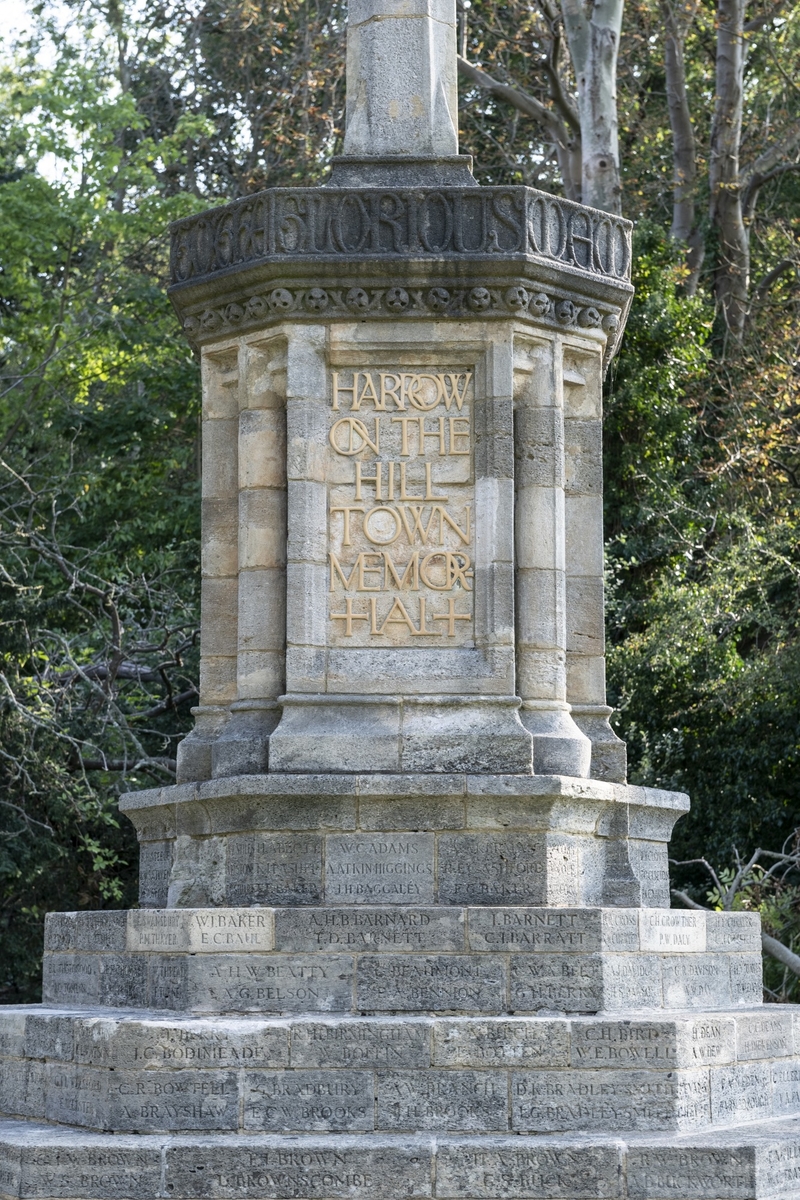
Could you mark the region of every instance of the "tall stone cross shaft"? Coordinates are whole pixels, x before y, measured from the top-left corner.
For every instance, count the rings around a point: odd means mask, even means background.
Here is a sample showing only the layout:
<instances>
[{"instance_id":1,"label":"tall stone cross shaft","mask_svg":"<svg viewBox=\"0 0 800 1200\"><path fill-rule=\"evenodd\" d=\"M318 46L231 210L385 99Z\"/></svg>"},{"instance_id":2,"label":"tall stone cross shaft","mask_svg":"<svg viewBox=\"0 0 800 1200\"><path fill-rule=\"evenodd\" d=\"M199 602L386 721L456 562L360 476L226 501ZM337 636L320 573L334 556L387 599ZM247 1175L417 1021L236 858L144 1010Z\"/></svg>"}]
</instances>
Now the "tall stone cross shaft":
<instances>
[{"instance_id":1,"label":"tall stone cross shaft","mask_svg":"<svg viewBox=\"0 0 800 1200\"><path fill-rule=\"evenodd\" d=\"M456 139L454 4L437 0L351 0L348 42L348 106L344 150L322 188L269 189L173 226L171 299L203 366L202 672L195 726L179 747L178 784L122 798L142 844L139 909L49 915L46 933L43 1004L0 1008L0 1199L61 1196L76 1200L394 1200L410 1196L440 1200L798 1200L799 1065L790 1006L763 1009L758 916L670 910L666 843L687 797L625 784L625 752L607 721L603 649L601 383L631 302L629 224L525 186L477 187Z\"/></svg>"}]
</instances>

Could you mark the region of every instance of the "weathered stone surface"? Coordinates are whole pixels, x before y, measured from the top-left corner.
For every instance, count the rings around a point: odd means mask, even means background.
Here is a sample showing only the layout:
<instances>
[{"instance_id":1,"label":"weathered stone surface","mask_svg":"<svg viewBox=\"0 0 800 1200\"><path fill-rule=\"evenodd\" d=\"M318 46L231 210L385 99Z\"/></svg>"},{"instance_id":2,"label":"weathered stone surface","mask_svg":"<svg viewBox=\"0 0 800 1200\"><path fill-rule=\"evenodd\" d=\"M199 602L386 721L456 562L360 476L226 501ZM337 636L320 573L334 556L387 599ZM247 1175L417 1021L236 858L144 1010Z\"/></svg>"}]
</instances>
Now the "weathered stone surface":
<instances>
[{"instance_id":1,"label":"weathered stone surface","mask_svg":"<svg viewBox=\"0 0 800 1200\"><path fill-rule=\"evenodd\" d=\"M407 1020L393 1020L385 1018L362 1018L325 1021L306 1020L292 1025L291 1057L292 1067L337 1068L341 1067L384 1068L388 1067L405 1068L430 1066L430 1026Z\"/></svg>"},{"instance_id":2,"label":"weathered stone surface","mask_svg":"<svg viewBox=\"0 0 800 1200\"><path fill-rule=\"evenodd\" d=\"M709 1124L711 1119L709 1079L706 1071L677 1071L617 1070L611 1068L600 1071L520 1071L514 1073L511 1083L513 1128L528 1132L599 1129L622 1132L637 1129L688 1129Z\"/></svg>"},{"instance_id":3,"label":"weathered stone surface","mask_svg":"<svg viewBox=\"0 0 800 1200\"><path fill-rule=\"evenodd\" d=\"M244 1082L244 1128L250 1130L370 1130L374 1128L374 1086L372 1073L364 1071L293 1070L273 1072L249 1072Z\"/></svg>"},{"instance_id":4,"label":"weathered stone surface","mask_svg":"<svg viewBox=\"0 0 800 1200\"><path fill-rule=\"evenodd\" d=\"M514 1018L454 1019L436 1021L433 1031L433 1061L435 1065L466 1067L515 1066L558 1067L567 1066L569 1059L570 1029L566 1021L536 1020Z\"/></svg>"},{"instance_id":5,"label":"weathered stone surface","mask_svg":"<svg viewBox=\"0 0 800 1200\"><path fill-rule=\"evenodd\" d=\"M620 1152L617 1147L586 1144L575 1146L542 1138L523 1144L520 1139L499 1138L486 1144L468 1146L442 1139L437 1150L437 1196L449 1198L475 1197L479 1200L515 1200L525 1198L557 1198L568 1196L572 1200L595 1200L620 1196Z\"/></svg>"},{"instance_id":6,"label":"weathered stone surface","mask_svg":"<svg viewBox=\"0 0 800 1200\"><path fill-rule=\"evenodd\" d=\"M328 903L366 904L371 903L418 904L432 903L434 896L434 836L428 832L415 834L329 835L326 840L325 897Z\"/></svg>"},{"instance_id":7,"label":"weathered stone surface","mask_svg":"<svg viewBox=\"0 0 800 1200\"><path fill-rule=\"evenodd\" d=\"M274 944L273 913L268 909L219 909L187 910L131 910L128 915L127 934L127 951L209 953L253 951L260 952L272 950Z\"/></svg>"},{"instance_id":8,"label":"weathered stone surface","mask_svg":"<svg viewBox=\"0 0 800 1200\"><path fill-rule=\"evenodd\" d=\"M448 908L356 907L326 907L312 909L298 908L278 910L275 915L276 948L283 951L342 950L353 952L402 950L438 951L465 950L464 914L457 909Z\"/></svg>"},{"instance_id":9,"label":"weathered stone surface","mask_svg":"<svg viewBox=\"0 0 800 1200\"><path fill-rule=\"evenodd\" d=\"M379 1129L396 1131L439 1130L506 1130L508 1126L508 1081L504 1072L457 1070L379 1072L377 1076L377 1121Z\"/></svg>"},{"instance_id":10,"label":"weathered stone surface","mask_svg":"<svg viewBox=\"0 0 800 1200\"><path fill-rule=\"evenodd\" d=\"M199 956L189 959L189 989L192 999L192 1007L199 1011L267 1012L346 1011L352 1007L354 968L352 957L345 955L277 955L251 955Z\"/></svg>"},{"instance_id":11,"label":"weathered stone surface","mask_svg":"<svg viewBox=\"0 0 800 1200\"><path fill-rule=\"evenodd\" d=\"M493 1012L506 1009L506 973L504 960L488 956L432 955L398 955L363 956L359 961L356 1000L356 1007L363 1010L446 1011L468 1010L482 1012Z\"/></svg>"}]
</instances>

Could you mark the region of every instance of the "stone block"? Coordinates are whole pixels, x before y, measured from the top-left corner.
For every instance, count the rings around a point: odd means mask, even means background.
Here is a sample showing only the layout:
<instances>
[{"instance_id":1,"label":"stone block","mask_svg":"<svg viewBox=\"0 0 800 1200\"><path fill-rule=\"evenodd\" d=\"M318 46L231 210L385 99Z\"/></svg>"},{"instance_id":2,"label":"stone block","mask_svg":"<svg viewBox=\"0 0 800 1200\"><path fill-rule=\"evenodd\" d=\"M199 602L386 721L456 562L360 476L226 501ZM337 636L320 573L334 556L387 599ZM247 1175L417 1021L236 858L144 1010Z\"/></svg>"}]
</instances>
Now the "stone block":
<instances>
[{"instance_id":1,"label":"stone block","mask_svg":"<svg viewBox=\"0 0 800 1200\"><path fill-rule=\"evenodd\" d=\"M472 908L468 910L469 943L472 950L590 953L601 950L637 950L639 946L638 912L634 910L547 908L527 908L516 906L505 908Z\"/></svg>"},{"instance_id":2,"label":"stone block","mask_svg":"<svg viewBox=\"0 0 800 1200\"><path fill-rule=\"evenodd\" d=\"M172 864L173 846L172 841L142 841L139 846L139 903L141 907L164 907L167 902L169 883ZM207 765L209 775L211 760L209 747L207 757Z\"/></svg>"},{"instance_id":3,"label":"stone block","mask_svg":"<svg viewBox=\"0 0 800 1200\"><path fill-rule=\"evenodd\" d=\"M779 1005L763 1006L762 1011L751 1014L739 1014L736 1019L736 1055L739 1062L754 1060L784 1058L794 1054L793 1013Z\"/></svg>"},{"instance_id":4,"label":"stone block","mask_svg":"<svg viewBox=\"0 0 800 1200\"><path fill-rule=\"evenodd\" d=\"M620 1150L617 1146L591 1144L571 1145L562 1139L552 1139L542 1136L524 1143L519 1138L497 1137L480 1144L465 1144L441 1139L437 1141L437 1172L436 1193L438 1197L455 1200L563 1200L609 1200L620 1196Z\"/></svg>"},{"instance_id":5,"label":"stone block","mask_svg":"<svg viewBox=\"0 0 800 1200\"><path fill-rule=\"evenodd\" d=\"M350 952L425 950L430 951L465 950L463 910L443 908L419 908L386 906L381 908L330 907L315 909L292 908L277 910L275 915L276 929L276 949L286 951L300 951L344 949Z\"/></svg>"},{"instance_id":6,"label":"stone block","mask_svg":"<svg viewBox=\"0 0 800 1200\"><path fill-rule=\"evenodd\" d=\"M293 1067L334 1068L426 1068L430 1066L430 1024L412 1019L374 1018L361 1017L324 1021L305 1020L294 1022L291 1027L291 1062Z\"/></svg>"},{"instance_id":7,"label":"stone block","mask_svg":"<svg viewBox=\"0 0 800 1200\"><path fill-rule=\"evenodd\" d=\"M253 951L262 953L274 948L274 920L272 911L267 909L211 909L131 910L128 915L127 947L130 952L171 953L182 951L193 953L212 953Z\"/></svg>"},{"instance_id":8,"label":"stone block","mask_svg":"<svg viewBox=\"0 0 800 1200\"><path fill-rule=\"evenodd\" d=\"M763 970L761 954L745 953L732 953L721 960L721 969L727 960L729 975L731 1004L741 1006L751 1006L763 1002Z\"/></svg>"},{"instance_id":9,"label":"stone block","mask_svg":"<svg viewBox=\"0 0 800 1200\"><path fill-rule=\"evenodd\" d=\"M397 955L363 955L358 962L356 1008L368 1011L448 1011L493 1012L507 1008L505 961L493 956L429 955Z\"/></svg>"},{"instance_id":10,"label":"stone block","mask_svg":"<svg viewBox=\"0 0 800 1200\"><path fill-rule=\"evenodd\" d=\"M352 957L345 955L209 955L188 958L188 992L192 1008L197 1011L264 1012L326 1012L349 1011L352 1004L354 967Z\"/></svg>"},{"instance_id":11,"label":"stone block","mask_svg":"<svg viewBox=\"0 0 800 1200\"><path fill-rule=\"evenodd\" d=\"M28 1018L25 1012L15 1011L6 1005L4 1008L0 1008L0 1058L21 1058L26 1056L26 1031Z\"/></svg>"},{"instance_id":12,"label":"stone block","mask_svg":"<svg viewBox=\"0 0 800 1200\"><path fill-rule=\"evenodd\" d=\"M657 956L642 953L637 955L620 955L608 954L602 956L603 994L604 1008L619 1011L627 1008L640 1009L659 1008L662 1002L661 975Z\"/></svg>"},{"instance_id":13,"label":"stone block","mask_svg":"<svg viewBox=\"0 0 800 1200\"><path fill-rule=\"evenodd\" d=\"M323 898L323 838L315 833L248 833L228 838L226 865L226 897L231 904L320 904Z\"/></svg>"},{"instance_id":14,"label":"stone block","mask_svg":"<svg viewBox=\"0 0 800 1200\"><path fill-rule=\"evenodd\" d=\"M761 953L761 923L759 914L748 912L709 912L705 914L707 933L707 950L714 952Z\"/></svg>"},{"instance_id":15,"label":"stone block","mask_svg":"<svg viewBox=\"0 0 800 1200\"><path fill-rule=\"evenodd\" d=\"M662 955L661 962L664 1006L668 1008L722 1008L730 1004L730 984L726 961L719 956L710 954L694 955Z\"/></svg>"},{"instance_id":16,"label":"stone block","mask_svg":"<svg viewBox=\"0 0 800 1200\"><path fill-rule=\"evenodd\" d=\"M676 954L701 953L706 951L706 930L705 913L676 910L643 909L639 914L641 947L642 951Z\"/></svg>"},{"instance_id":17,"label":"stone block","mask_svg":"<svg viewBox=\"0 0 800 1200\"><path fill-rule=\"evenodd\" d=\"M100 958L92 955L65 953L54 954L45 953L43 961L43 1002L63 1006L101 1003L100 968Z\"/></svg>"},{"instance_id":18,"label":"stone block","mask_svg":"<svg viewBox=\"0 0 800 1200\"><path fill-rule=\"evenodd\" d=\"M248 409L241 412L238 425L238 445L239 453L238 486L245 489L258 488L280 488L286 485L286 433L284 412L274 409Z\"/></svg>"},{"instance_id":19,"label":"stone block","mask_svg":"<svg viewBox=\"0 0 800 1200\"><path fill-rule=\"evenodd\" d=\"M189 961L187 957L173 957L165 955L154 955L148 965L148 1006L157 1009L170 1009L182 1011L188 1009L190 996L189 987Z\"/></svg>"},{"instance_id":20,"label":"stone block","mask_svg":"<svg viewBox=\"0 0 800 1200\"><path fill-rule=\"evenodd\" d=\"M681 1060L678 1047L679 1034L675 1022L664 1020L621 1019L604 1021L583 1019L571 1021L571 1065L575 1068L604 1069L597 1079L605 1079L608 1073L607 1068L613 1071L620 1069L659 1069L672 1072L676 1067L692 1065Z\"/></svg>"},{"instance_id":21,"label":"stone block","mask_svg":"<svg viewBox=\"0 0 800 1200\"><path fill-rule=\"evenodd\" d=\"M537 953L513 955L510 962L509 1009L522 1011L551 1010L570 1012L596 1012L603 1007L603 985L602 962L599 955Z\"/></svg>"},{"instance_id":22,"label":"stone block","mask_svg":"<svg viewBox=\"0 0 800 1200\"><path fill-rule=\"evenodd\" d=\"M379 1072L376 1079L377 1095L377 1128L388 1131L451 1130L475 1131L506 1130L508 1126L508 1082L504 1072L447 1069L439 1070Z\"/></svg>"},{"instance_id":23,"label":"stone block","mask_svg":"<svg viewBox=\"0 0 800 1200\"><path fill-rule=\"evenodd\" d=\"M547 850L545 838L534 834L456 834L442 833L438 842L438 900L446 904L542 904L546 901Z\"/></svg>"},{"instance_id":24,"label":"stone block","mask_svg":"<svg viewBox=\"0 0 800 1200\"><path fill-rule=\"evenodd\" d=\"M678 1066L724 1065L735 1062L736 1056L736 1022L722 1014L715 1013L689 1022L681 1022L677 1028Z\"/></svg>"},{"instance_id":25,"label":"stone block","mask_svg":"<svg viewBox=\"0 0 800 1200\"><path fill-rule=\"evenodd\" d=\"M393 1200L398 1194L398 1180L405 1196L425 1197L431 1195L431 1148L412 1141L366 1139L341 1135L323 1141L320 1136L307 1146L298 1138L260 1138L256 1144L242 1145L239 1140L209 1139L203 1146L175 1144L166 1148L165 1181L168 1195L190 1199L208 1197L217 1200L240 1197L250 1200L283 1200L294 1195L309 1200Z\"/></svg>"},{"instance_id":26,"label":"stone block","mask_svg":"<svg viewBox=\"0 0 800 1200\"><path fill-rule=\"evenodd\" d=\"M179 1021L95 1018L84 1019L76 1027L74 1061L96 1066L112 1067L117 1071L144 1067L171 1070L175 1068L228 1069L287 1066L289 1055L288 1027L285 1023L238 1017L229 1019Z\"/></svg>"},{"instance_id":27,"label":"stone block","mask_svg":"<svg viewBox=\"0 0 800 1200\"><path fill-rule=\"evenodd\" d=\"M19 1050L20 1056L36 1059L45 1059L66 1062L72 1061L74 1052L75 1019L70 1017L30 1014L23 1021L24 1037Z\"/></svg>"},{"instance_id":28,"label":"stone block","mask_svg":"<svg viewBox=\"0 0 800 1200\"><path fill-rule=\"evenodd\" d=\"M604 1070L536 1071L513 1072L511 1084L512 1110L512 1128L524 1132L606 1129L611 1132L696 1128L710 1123L711 1116L708 1074L705 1070L674 1072L639 1070L617 1070L612 1067Z\"/></svg>"},{"instance_id":29,"label":"stone block","mask_svg":"<svg viewBox=\"0 0 800 1200\"><path fill-rule=\"evenodd\" d=\"M291 1131L372 1130L374 1126L374 1093L373 1074L368 1071L291 1070L265 1073L260 1071L247 1072L244 1082L244 1129L249 1130Z\"/></svg>"},{"instance_id":30,"label":"stone block","mask_svg":"<svg viewBox=\"0 0 800 1200\"><path fill-rule=\"evenodd\" d=\"M20 1193L32 1200L48 1200L78 1197L87 1200L150 1200L159 1193L162 1175L161 1151L157 1143L142 1144L137 1138L115 1138L112 1143L107 1136L86 1134L68 1136L65 1131L46 1130L43 1135L22 1147L20 1170Z\"/></svg>"},{"instance_id":31,"label":"stone block","mask_svg":"<svg viewBox=\"0 0 800 1200\"><path fill-rule=\"evenodd\" d=\"M328 903L375 904L431 904L434 899L434 835L430 833L393 833L389 834L329 834L326 839L325 872L325 898Z\"/></svg>"},{"instance_id":32,"label":"stone block","mask_svg":"<svg viewBox=\"0 0 800 1200\"><path fill-rule=\"evenodd\" d=\"M434 1066L461 1067L524 1066L547 1067L566 1067L569 1061L570 1028L566 1020L550 1020L542 1018L454 1018L435 1021L433 1032L433 1062Z\"/></svg>"},{"instance_id":33,"label":"stone block","mask_svg":"<svg viewBox=\"0 0 800 1200\"><path fill-rule=\"evenodd\" d=\"M710 1071L712 1119L714 1124L727 1125L767 1119L772 1115L772 1083L770 1066L765 1063L752 1062L716 1068Z\"/></svg>"},{"instance_id":34,"label":"stone block","mask_svg":"<svg viewBox=\"0 0 800 1200\"><path fill-rule=\"evenodd\" d=\"M772 1110L775 1117L794 1115L800 1113L800 1063L795 1059L773 1062L771 1068L772 1090Z\"/></svg>"},{"instance_id":35,"label":"stone block","mask_svg":"<svg viewBox=\"0 0 800 1200\"><path fill-rule=\"evenodd\" d=\"M756 1195L756 1158L752 1148L733 1145L688 1146L659 1144L652 1146L631 1146L627 1156L627 1192L631 1200L716 1200L748 1200Z\"/></svg>"}]
</instances>

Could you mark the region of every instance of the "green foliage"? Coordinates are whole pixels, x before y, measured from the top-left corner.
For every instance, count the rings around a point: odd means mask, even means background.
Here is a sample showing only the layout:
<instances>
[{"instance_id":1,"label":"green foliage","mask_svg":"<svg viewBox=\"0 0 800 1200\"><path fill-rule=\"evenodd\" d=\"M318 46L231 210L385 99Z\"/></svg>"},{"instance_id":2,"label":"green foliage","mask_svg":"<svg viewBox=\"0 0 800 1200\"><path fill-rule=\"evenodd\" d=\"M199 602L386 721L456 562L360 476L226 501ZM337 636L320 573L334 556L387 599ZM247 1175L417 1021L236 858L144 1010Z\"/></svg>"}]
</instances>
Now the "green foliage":
<instances>
[{"instance_id":1,"label":"green foliage","mask_svg":"<svg viewBox=\"0 0 800 1200\"><path fill-rule=\"evenodd\" d=\"M165 186L171 165L179 169L191 118L155 146L130 94L120 89L110 47L86 27L51 42L56 62L43 70L31 42L0 70L0 457L0 958L0 998L29 999L37 994L42 917L47 909L128 905L135 897L137 854L131 826L115 810L119 791L171 778L176 740L188 726L188 708L196 696L199 381L196 364L178 330L164 293L167 223L199 205L196 198Z\"/></svg>"},{"instance_id":2,"label":"green foliage","mask_svg":"<svg viewBox=\"0 0 800 1200\"><path fill-rule=\"evenodd\" d=\"M711 315L673 289L674 273L664 239L645 226L637 243L637 294L622 353L609 387L607 435L610 702L618 706L618 731L627 740L633 781L690 792L693 810L677 827L673 850L680 857L728 858L733 843L745 854L757 845L776 846L800 823L800 647L796 612L800 565L797 488L790 463L777 471L771 460L790 458L796 434L797 382L786 361L792 321L777 322L750 356L734 364L714 364L703 349Z\"/></svg>"}]
</instances>

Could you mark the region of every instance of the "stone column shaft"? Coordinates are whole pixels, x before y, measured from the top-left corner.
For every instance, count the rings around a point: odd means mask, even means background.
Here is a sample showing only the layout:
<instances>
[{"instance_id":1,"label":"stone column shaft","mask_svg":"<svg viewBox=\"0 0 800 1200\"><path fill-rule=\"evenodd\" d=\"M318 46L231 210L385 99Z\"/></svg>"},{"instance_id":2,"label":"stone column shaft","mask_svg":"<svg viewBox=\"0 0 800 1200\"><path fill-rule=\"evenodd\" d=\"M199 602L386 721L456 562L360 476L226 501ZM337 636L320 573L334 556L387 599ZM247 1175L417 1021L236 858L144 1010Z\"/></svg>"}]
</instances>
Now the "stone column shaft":
<instances>
[{"instance_id":1,"label":"stone column shaft","mask_svg":"<svg viewBox=\"0 0 800 1200\"><path fill-rule=\"evenodd\" d=\"M566 583L564 485L564 419L560 378L554 361L553 344L517 338L515 342L515 404L516 502L515 508L517 661L518 687L522 702L521 720L533 735L534 773L588 776L590 761L590 743L571 719L567 702L566 656Z\"/></svg>"}]
</instances>

